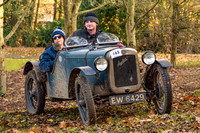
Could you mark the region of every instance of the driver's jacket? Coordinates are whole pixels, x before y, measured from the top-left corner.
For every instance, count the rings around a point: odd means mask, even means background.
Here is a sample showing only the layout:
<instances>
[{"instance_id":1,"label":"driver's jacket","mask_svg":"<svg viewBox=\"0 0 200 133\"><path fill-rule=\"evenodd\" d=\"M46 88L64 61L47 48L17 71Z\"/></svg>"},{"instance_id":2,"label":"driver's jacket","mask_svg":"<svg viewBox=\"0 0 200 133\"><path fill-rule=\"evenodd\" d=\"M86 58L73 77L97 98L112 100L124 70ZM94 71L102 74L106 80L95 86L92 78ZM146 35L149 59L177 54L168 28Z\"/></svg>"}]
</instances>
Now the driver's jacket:
<instances>
[{"instance_id":1,"label":"driver's jacket","mask_svg":"<svg viewBox=\"0 0 200 133\"><path fill-rule=\"evenodd\" d=\"M89 43L95 43L96 41L97 36L103 31L97 29L96 33L92 35L91 36L85 27L84 29L80 29L74 32L74 34L73 32L71 36L79 36L85 38L88 42Z\"/></svg>"},{"instance_id":2,"label":"driver's jacket","mask_svg":"<svg viewBox=\"0 0 200 133\"><path fill-rule=\"evenodd\" d=\"M57 51L54 50L53 46L50 46L49 48L44 51L41 55L39 61L40 59L39 67L41 72L51 72L53 68L54 62L56 57Z\"/></svg>"}]
</instances>

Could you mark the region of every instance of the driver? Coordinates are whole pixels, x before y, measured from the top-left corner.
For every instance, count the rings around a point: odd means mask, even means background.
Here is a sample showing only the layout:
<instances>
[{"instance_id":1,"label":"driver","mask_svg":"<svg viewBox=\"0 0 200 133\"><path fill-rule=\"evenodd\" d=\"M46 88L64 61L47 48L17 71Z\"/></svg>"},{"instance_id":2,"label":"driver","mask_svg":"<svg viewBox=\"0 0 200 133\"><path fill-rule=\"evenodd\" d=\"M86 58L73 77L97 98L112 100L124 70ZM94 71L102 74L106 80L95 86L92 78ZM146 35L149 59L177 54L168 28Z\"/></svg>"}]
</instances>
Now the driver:
<instances>
[{"instance_id":1,"label":"driver","mask_svg":"<svg viewBox=\"0 0 200 133\"><path fill-rule=\"evenodd\" d=\"M97 26L99 23L99 21L96 14L92 12L90 12L86 14L84 18L84 22L85 28L81 29L78 30L72 33L72 36L80 36L84 38L89 42L87 43L94 43L94 41L95 41L97 37L102 31L97 28Z\"/></svg>"},{"instance_id":2,"label":"driver","mask_svg":"<svg viewBox=\"0 0 200 133\"><path fill-rule=\"evenodd\" d=\"M96 39L100 33L104 33L102 31L97 28L97 26L99 23L99 21L96 14L94 12L90 12L86 14L84 18L84 22L85 28L81 29L78 30L72 33L72 36L78 36L82 37L86 39L88 43L90 43L94 44L96 41ZM118 47L123 47L123 44L117 44Z\"/></svg>"},{"instance_id":3,"label":"driver","mask_svg":"<svg viewBox=\"0 0 200 133\"><path fill-rule=\"evenodd\" d=\"M53 68L54 63L56 56L57 52L62 49L65 44L64 45L65 40L66 36L65 38L65 32L61 29L63 28L59 27L57 28L53 31L53 32L51 36L52 41L52 45L42 53L39 60L40 60L39 67L41 72L51 72Z\"/></svg>"}]
</instances>

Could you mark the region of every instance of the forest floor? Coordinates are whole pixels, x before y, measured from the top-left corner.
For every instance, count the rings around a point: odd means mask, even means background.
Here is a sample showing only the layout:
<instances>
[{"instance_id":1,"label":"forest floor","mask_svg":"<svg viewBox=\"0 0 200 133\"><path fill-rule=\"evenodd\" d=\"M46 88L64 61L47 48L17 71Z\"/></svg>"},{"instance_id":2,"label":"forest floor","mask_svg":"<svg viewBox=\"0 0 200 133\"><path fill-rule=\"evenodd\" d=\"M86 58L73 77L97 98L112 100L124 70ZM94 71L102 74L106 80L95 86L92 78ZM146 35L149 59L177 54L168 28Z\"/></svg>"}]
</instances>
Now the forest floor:
<instances>
[{"instance_id":1,"label":"forest floor","mask_svg":"<svg viewBox=\"0 0 200 133\"><path fill-rule=\"evenodd\" d=\"M97 108L97 124L92 126L85 127L81 121L77 105L75 101L65 101L60 103L56 102L51 102L47 100L46 103L44 112L40 115L31 115L27 112L25 104L24 85L25 81L25 77L23 74L23 68L16 71L7 72L7 90L6 95L0 97L0 132L42 132L40 131L49 132L112 132L165 132L200 132L200 67L195 67L193 68L169 68L168 70L170 75L173 93L173 99L172 110L170 114L158 115L155 110L153 103L149 106L147 102L128 105L122 105L102 107ZM8 50L5 55L10 56ZM35 57L38 57L38 54L35 54Z\"/></svg>"}]
</instances>

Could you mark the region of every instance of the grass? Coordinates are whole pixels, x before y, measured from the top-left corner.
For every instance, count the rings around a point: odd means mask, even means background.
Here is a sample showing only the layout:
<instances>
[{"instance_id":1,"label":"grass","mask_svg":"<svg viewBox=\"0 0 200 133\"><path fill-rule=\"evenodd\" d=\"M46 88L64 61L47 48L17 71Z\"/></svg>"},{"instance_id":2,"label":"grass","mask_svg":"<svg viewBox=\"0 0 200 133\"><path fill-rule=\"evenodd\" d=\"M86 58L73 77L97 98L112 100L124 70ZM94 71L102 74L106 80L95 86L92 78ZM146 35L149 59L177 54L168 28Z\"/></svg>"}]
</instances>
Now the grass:
<instances>
[{"instance_id":1,"label":"grass","mask_svg":"<svg viewBox=\"0 0 200 133\"><path fill-rule=\"evenodd\" d=\"M11 71L15 71L19 69L25 65L27 61L33 60L35 59L18 59L6 58L5 61L5 70L9 72Z\"/></svg>"},{"instance_id":2,"label":"grass","mask_svg":"<svg viewBox=\"0 0 200 133\"><path fill-rule=\"evenodd\" d=\"M199 67L200 65L200 61L192 60L188 60L186 61L177 61L176 67L181 68L192 68Z\"/></svg>"},{"instance_id":3,"label":"grass","mask_svg":"<svg viewBox=\"0 0 200 133\"><path fill-rule=\"evenodd\" d=\"M193 95L196 96L200 96L200 89L198 90L196 90Z\"/></svg>"},{"instance_id":4,"label":"grass","mask_svg":"<svg viewBox=\"0 0 200 133\"><path fill-rule=\"evenodd\" d=\"M200 54L176 54L176 68L193 68L200 67ZM156 53L156 59L165 59L169 61L170 61L170 54L168 54ZM139 60L141 61L141 57L143 53L138 53Z\"/></svg>"},{"instance_id":5,"label":"grass","mask_svg":"<svg viewBox=\"0 0 200 133\"><path fill-rule=\"evenodd\" d=\"M6 58L5 61L5 67L6 71L10 72L11 71L15 71L19 69L23 66L24 66L26 62L32 60L37 60L35 59L18 59ZM200 65L200 61L192 60L185 60L187 61L181 60L183 61L177 61L176 67L181 68L190 68L199 67Z\"/></svg>"}]
</instances>

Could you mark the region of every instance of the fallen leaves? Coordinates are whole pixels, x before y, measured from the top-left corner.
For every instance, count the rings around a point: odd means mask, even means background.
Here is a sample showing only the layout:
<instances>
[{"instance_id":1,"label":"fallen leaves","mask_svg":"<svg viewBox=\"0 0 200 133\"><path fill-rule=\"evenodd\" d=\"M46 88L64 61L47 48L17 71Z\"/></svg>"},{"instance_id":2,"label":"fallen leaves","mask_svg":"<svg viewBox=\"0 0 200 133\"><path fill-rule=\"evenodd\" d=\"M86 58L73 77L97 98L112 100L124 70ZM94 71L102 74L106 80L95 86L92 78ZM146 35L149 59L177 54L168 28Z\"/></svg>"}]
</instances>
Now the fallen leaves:
<instances>
[{"instance_id":1,"label":"fallen leaves","mask_svg":"<svg viewBox=\"0 0 200 133\"><path fill-rule=\"evenodd\" d=\"M182 109L181 108L183 109L187 107L184 105L178 105L178 108Z\"/></svg>"},{"instance_id":2,"label":"fallen leaves","mask_svg":"<svg viewBox=\"0 0 200 133\"><path fill-rule=\"evenodd\" d=\"M6 126L9 122L7 120L6 122L0 123L0 126Z\"/></svg>"},{"instance_id":3,"label":"fallen leaves","mask_svg":"<svg viewBox=\"0 0 200 133\"><path fill-rule=\"evenodd\" d=\"M36 56L34 57L39 57L44 50L44 48L34 47L36 48L28 47L14 47L6 46L5 49L5 56L11 58L16 58L16 57L20 58L27 57L25 58L30 57Z\"/></svg>"},{"instance_id":4,"label":"fallen leaves","mask_svg":"<svg viewBox=\"0 0 200 133\"><path fill-rule=\"evenodd\" d=\"M49 119L46 121L53 122L53 119Z\"/></svg>"},{"instance_id":5,"label":"fallen leaves","mask_svg":"<svg viewBox=\"0 0 200 133\"><path fill-rule=\"evenodd\" d=\"M200 125L197 123L193 123L195 124L191 125L192 128L197 127Z\"/></svg>"},{"instance_id":6,"label":"fallen leaves","mask_svg":"<svg viewBox=\"0 0 200 133\"><path fill-rule=\"evenodd\" d=\"M25 105L24 96L24 81L25 77L22 74L23 69L7 73L7 84L8 88L6 96L0 98L1 107L0 108L0 132L4 130L8 132L20 132L22 129L29 133L34 132L47 132L51 133L56 132L106 132L104 133L111 132L164 132L162 133L171 132L198 132L200 129L200 111L199 113L200 105L200 95L193 95L195 90L199 89L200 83L199 81L200 77L200 68L193 69L169 69L172 84L173 94L173 101L172 110L171 114L164 115L160 115L156 113L153 103L149 106L145 103L128 105L120 106L110 106L101 108L97 108L97 124L92 126L85 127L81 121L77 106L75 101L68 101L60 103L46 101L45 110L43 114L39 115L31 115L27 113Z\"/></svg>"},{"instance_id":7,"label":"fallen leaves","mask_svg":"<svg viewBox=\"0 0 200 133\"><path fill-rule=\"evenodd\" d=\"M110 116L109 118L106 119L108 120L106 120L108 124L110 124L114 121L113 120Z\"/></svg>"},{"instance_id":8,"label":"fallen leaves","mask_svg":"<svg viewBox=\"0 0 200 133\"><path fill-rule=\"evenodd\" d=\"M200 117L196 117L196 121L200 124Z\"/></svg>"},{"instance_id":9,"label":"fallen leaves","mask_svg":"<svg viewBox=\"0 0 200 133\"><path fill-rule=\"evenodd\" d=\"M60 126L59 126L61 129L65 129L67 126L66 127L66 123L67 122L64 121L60 122Z\"/></svg>"}]
</instances>

